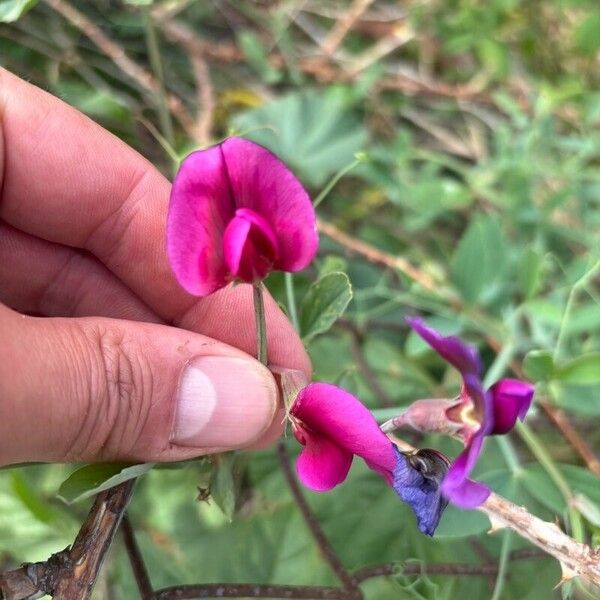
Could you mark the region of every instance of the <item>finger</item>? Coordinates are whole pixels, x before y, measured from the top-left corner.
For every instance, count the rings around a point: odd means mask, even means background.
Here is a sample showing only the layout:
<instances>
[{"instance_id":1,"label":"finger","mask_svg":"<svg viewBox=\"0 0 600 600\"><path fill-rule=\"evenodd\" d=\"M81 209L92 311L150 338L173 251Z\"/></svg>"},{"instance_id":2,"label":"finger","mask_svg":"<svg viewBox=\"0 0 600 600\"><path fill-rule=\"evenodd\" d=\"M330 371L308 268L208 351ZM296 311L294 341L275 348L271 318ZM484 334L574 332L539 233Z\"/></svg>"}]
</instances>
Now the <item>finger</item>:
<instances>
[{"instance_id":1,"label":"finger","mask_svg":"<svg viewBox=\"0 0 600 600\"><path fill-rule=\"evenodd\" d=\"M159 323L160 319L102 264L90 255L77 250L39 239L19 231L0 221L0 301L21 312L51 316L100 316Z\"/></svg>"},{"instance_id":2,"label":"finger","mask_svg":"<svg viewBox=\"0 0 600 600\"><path fill-rule=\"evenodd\" d=\"M0 463L7 464L28 461L141 461L148 462L184 459L210 452L249 446L258 440L269 428L278 407L277 387L271 373L259 363L240 351L195 333L159 325L98 318L74 319L46 319L22 316L0 305L0 398Z\"/></svg>"},{"instance_id":3,"label":"finger","mask_svg":"<svg viewBox=\"0 0 600 600\"><path fill-rule=\"evenodd\" d=\"M187 327L233 344L247 352L254 352L255 342L251 294L247 285L228 289L200 302L186 294L177 284L168 264L164 243L169 184L145 159L116 138L58 99L0 69L0 124L4 139L4 175L0 217L18 229L53 242L86 249L96 255L110 270L163 320ZM269 329L269 359L274 363L310 372L310 362L294 330L272 301L267 300L266 306Z\"/></svg>"}]
</instances>

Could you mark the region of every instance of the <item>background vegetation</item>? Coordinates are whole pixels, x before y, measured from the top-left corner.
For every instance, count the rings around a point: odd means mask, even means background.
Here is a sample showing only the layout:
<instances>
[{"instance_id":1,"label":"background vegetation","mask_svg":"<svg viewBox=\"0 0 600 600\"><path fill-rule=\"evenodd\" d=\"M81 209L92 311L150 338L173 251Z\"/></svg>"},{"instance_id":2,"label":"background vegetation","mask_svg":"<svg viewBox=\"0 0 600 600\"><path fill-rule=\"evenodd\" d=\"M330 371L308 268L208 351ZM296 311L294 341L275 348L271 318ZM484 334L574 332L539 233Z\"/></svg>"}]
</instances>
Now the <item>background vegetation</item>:
<instances>
[{"instance_id":1,"label":"background vegetation","mask_svg":"<svg viewBox=\"0 0 600 600\"><path fill-rule=\"evenodd\" d=\"M170 176L185 153L235 131L271 147L290 164L316 198L342 172L319 208L323 243L313 269L293 280L300 322L318 377L354 391L382 420L417 398L455 395L460 380L403 324L404 315L422 313L441 331L458 334L481 349L490 383L502 376L525 376L537 382L537 401L527 423L502 443L490 438L475 475L509 498L593 544L600 541L600 469L594 454L600 441L600 179L598 169L600 154L600 14L595 0L433 0L329 2L290 0L185 2L84 2L3 0L0 4L0 64L68 101L125 140ZM337 582L310 535L286 485L274 448L240 457L222 460L216 472L209 461L196 461L174 469L153 469L139 481L129 512L155 587L194 582L241 582L329 585ZM486 534L490 523L479 513L448 509L434 540L419 534L409 510L362 464L354 465L349 481L329 494L306 494L342 562L350 569L378 563L399 563L397 576L366 580L363 587L367 598L447 599L492 597L531 600L586 594L573 585L553 590L561 576L558 564L509 533ZM43 467L7 470L0 475L0 568L42 559L70 544L87 510L86 499L67 506L56 497L59 486L74 467ZM314 316L314 282L327 273L347 272L354 294L344 314L333 325ZM122 546L115 544L96 590L97 598L135 598L135 584ZM342 312L350 291L342 277L330 277L332 316ZM411 442L456 454L459 445L441 438L408 436ZM283 278L276 273L266 283L283 306L289 306ZM96 485L72 479L61 495L73 499ZM212 470L213 501L197 501L198 487L207 488ZM472 566L472 572L450 567L448 563ZM285 440L291 453L298 451L293 439ZM499 583L497 564L507 568Z\"/></svg>"}]
</instances>

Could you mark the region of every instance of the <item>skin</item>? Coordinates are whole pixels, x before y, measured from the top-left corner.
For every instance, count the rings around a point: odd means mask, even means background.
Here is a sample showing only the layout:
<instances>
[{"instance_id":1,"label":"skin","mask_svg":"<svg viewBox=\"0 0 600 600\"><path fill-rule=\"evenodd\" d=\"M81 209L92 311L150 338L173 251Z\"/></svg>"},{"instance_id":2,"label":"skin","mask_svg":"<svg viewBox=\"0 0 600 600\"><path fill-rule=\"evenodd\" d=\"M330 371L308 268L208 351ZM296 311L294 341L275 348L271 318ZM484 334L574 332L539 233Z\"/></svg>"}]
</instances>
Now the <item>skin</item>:
<instances>
[{"instance_id":1,"label":"skin","mask_svg":"<svg viewBox=\"0 0 600 600\"><path fill-rule=\"evenodd\" d=\"M222 425L223 435L209 446L179 446L171 441L178 382L187 362L197 356L239 357L247 359L255 369L262 369L249 355L256 351L252 291L249 285L230 286L206 298L194 298L181 289L172 275L165 253L165 226L170 184L149 162L121 141L67 104L0 68L0 303L0 449L0 464L30 461L180 460L215 450L264 445L280 435L281 413L276 403L260 423L247 424L244 416ZM312 367L298 335L270 297L266 297L269 363L303 371L308 379ZM243 410L253 411L250 399Z\"/></svg>"}]
</instances>

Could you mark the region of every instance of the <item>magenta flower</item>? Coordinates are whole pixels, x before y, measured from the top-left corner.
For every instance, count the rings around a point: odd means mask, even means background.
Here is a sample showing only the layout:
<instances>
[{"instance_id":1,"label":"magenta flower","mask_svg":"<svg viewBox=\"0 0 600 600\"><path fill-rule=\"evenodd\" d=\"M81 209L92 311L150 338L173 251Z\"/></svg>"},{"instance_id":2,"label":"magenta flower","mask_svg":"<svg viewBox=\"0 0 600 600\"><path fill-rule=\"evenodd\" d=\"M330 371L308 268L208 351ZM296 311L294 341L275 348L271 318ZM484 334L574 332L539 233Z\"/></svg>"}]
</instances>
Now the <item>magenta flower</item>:
<instances>
[{"instance_id":1,"label":"magenta flower","mask_svg":"<svg viewBox=\"0 0 600 600\"><path fill-rule=\"evenodd\" d=\"M459 397L454 400L420 400L411 405L404 414L389 422L394 428L406 423L424 431L439 431L459 436L465 444L465 449L451 465L441 487L443 495L457 505L464 508L473 508L483 503L491 492L483 483L473 481L468 478L474 467L480 453L485 436L506 433L515 426L517 418L523 420L532 402L534 391L533 385L523 381L511 379L502 379L485 392L480 379L481 365L477 350L465 344L454 336L445 337L416 318L409 318L408 323L420 336L448 362L460 371L463 379L463 386Z\"/></svg>"},{"instance_id":2,"label":"magenta flower","mask_svg":"<svg viewBox=\"0 0 600 600\"><path fill-rule=\"evenodd\" d=\"M298 476L303 484L316 491L328 491L345 480L355 454L360 456L370 468L383 477L395 490L403 501L407 502L415 513L420 531L432 536L446 504L440 493L439 484L447 468L447 459L440 460L437 452L424 450L408 454L400 452L380 428L368 409L356 398L349 393L333 385L324 383L312 383L300 391L290 410L290 417L296 439L304 446L296 465Z\"/></svg>"},{"instance_id":3,"label":"magenta flower","mask_svg":"<svg viewBox=\"0 0 600 600\"><path fill-rule=\"evenodd\" d=\"M219 144L191 154L183 161L173 183L167 225L167 251L170 263L179 282L186 291L197 296L205 296L235 280L253 283L260 281L272 270L294 272L305 268L313 259L318 246L315 212L309 197L299 181L281 161L264 147L240 138L231 137Z\"/></svg>"}]
</instances>

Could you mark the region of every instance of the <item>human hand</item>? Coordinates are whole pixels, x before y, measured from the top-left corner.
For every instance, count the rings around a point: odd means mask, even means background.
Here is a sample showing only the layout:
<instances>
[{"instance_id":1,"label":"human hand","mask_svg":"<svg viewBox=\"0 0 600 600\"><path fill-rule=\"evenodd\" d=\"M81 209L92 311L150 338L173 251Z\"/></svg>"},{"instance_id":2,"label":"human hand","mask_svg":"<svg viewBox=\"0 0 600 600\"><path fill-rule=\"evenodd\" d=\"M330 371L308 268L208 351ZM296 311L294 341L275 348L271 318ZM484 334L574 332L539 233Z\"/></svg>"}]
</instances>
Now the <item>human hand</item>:
<instances>
[{"instance_id":1,"label":"human hand","mask_svg":"<svg viewBox=\"0 0 600 600\"><path fill-rule=\"evenodd\" d=\"M180 288L170 270L165 253L165 226L170 184L150 163L107 131L57 99L0 68L0 303L0 375L0 465L21 462L161 461L180 460L211 452L267 443L279 435L282 421L276 384L270 372L250 356L256 346L251 286L245 284L226 288L204 299L192 298ZM310 362L299 338L272 298L266 297L269 362L310 373ZM49 318L26 316L19 313L39 314Z\"/></svg>"}]
</instances>

